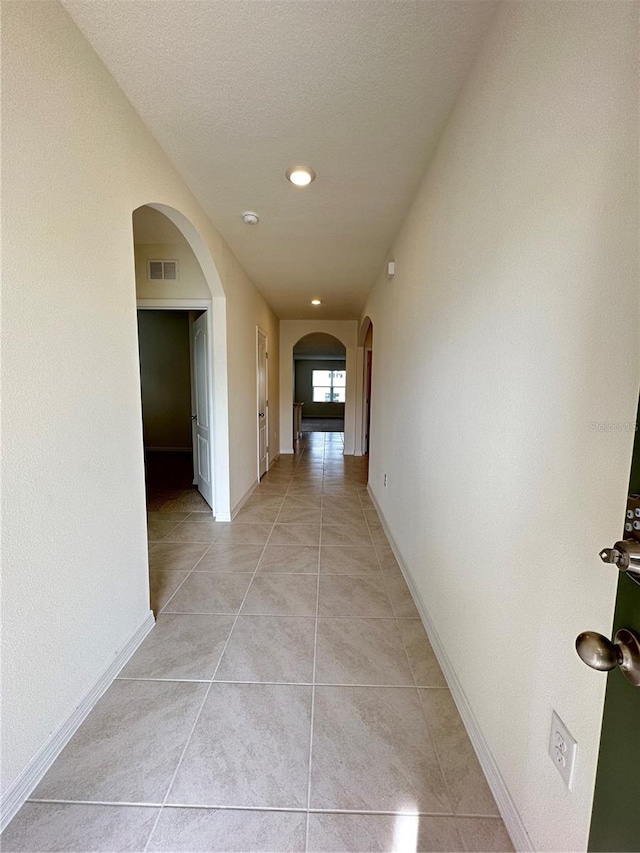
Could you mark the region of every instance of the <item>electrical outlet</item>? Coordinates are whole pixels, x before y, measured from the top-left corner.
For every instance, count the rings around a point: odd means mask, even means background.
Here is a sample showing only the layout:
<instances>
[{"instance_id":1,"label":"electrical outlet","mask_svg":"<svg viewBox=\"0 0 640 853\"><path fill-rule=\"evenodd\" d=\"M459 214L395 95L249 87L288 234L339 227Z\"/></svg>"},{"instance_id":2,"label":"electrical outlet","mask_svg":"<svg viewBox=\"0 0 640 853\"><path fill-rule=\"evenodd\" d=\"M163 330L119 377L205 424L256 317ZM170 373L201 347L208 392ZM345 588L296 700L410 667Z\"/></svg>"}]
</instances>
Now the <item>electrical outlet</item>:
<instances>
[{"instance_id":1,"label":"electrical outlet","mask_svg":"<svg viewBox=\"0 0 640 853\"><path fill-rule=\"evenodd\" d=\"M387 475L385 472L383 481L383 485L386 489L387 485Z\"/></svg>"},{"instance_id":2,"label":"electrical outlet","mask_svg":"<svg viewBox=\"0 0 640 853\"><path fill-rule=\"evenodd\" d=\"M549 745L549 754L552 760L570 790L571 786L577 748L577 743L555 711L553 710L551 730Z\"/></svg>"}]
</instances>

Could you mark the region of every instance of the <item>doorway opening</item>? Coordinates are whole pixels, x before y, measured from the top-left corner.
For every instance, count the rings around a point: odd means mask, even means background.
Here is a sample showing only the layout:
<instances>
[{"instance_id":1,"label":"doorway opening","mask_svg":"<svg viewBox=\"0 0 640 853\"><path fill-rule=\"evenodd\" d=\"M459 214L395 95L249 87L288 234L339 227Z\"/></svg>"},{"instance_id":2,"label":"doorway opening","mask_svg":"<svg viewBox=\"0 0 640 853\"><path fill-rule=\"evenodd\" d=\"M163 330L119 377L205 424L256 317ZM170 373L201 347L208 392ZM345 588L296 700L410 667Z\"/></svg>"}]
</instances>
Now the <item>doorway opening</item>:
<instances>
[{"instance_id":1,"label":"doorway opening","mask_svg":"<svg viewBox=\"0 0 640 853\"><path fill-rule=\"evenodd\" d=\"M256 380L257 390L257 437L258 459L258 481L262 478L269 468L269 413L268 390L268 371L267 367L268 353L268 340L266 335L261 329L257 328L256 366L257 374Z\"/></svg>"},{"instance_id":2,"label":"doorway opening","mask_svg":"<svg viewBox=\"0 0 640 853\"><path fill-rule=\"evenodd\" d=\"M211 512L212 496L208 402L207 337L207 311L138 309L138 333L143 421L143 431L147 508L151 512Z\"/></svg>"},{"instance_id":3,"label":"doorway opening","mask_svg":"<svg viewBox=\"0 0 640 853\"><path fill-rule=\"evenodd\" d=\"M367 316L363 322L360 333L360 344L363 348L363 367L364 371L363 382L362 432L362 451L363 455L369 455L370 447L371 419L371 408L373 365L373 324Z\"/></svg>"},{"instance_id":4,"label":"doorway opening","mask_svg":"<svg viewBox=\"0 0 640 853\"><path fill-rule=\"evenodd\" d=\"M309 334L300 339L293 348L294 418L294 441L301 439L304 434L314 432L344 432L344 418L346 395L346 349L342 342L330 334L317 332Z\"/></svg>"}]
</instances>

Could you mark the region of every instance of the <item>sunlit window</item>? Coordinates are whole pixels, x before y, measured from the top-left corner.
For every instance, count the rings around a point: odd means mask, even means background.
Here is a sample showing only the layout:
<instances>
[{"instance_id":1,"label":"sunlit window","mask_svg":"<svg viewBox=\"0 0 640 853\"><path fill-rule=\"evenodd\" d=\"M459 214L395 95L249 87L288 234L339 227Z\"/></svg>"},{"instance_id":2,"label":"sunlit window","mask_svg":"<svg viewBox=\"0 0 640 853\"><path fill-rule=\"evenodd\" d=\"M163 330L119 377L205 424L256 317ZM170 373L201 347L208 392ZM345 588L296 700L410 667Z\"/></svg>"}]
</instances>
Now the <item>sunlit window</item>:
<instances>
[{"instance_id":1,"label":"sunlit window","mask_svg":"<svg viewBox=\"0 0 640 853\"><path fill-rule=\"evenodd\" d=\"M343 370L312 370L313 402L341 403L345 403L346 381L346 372Z\"/></svg>"}]
</instances>

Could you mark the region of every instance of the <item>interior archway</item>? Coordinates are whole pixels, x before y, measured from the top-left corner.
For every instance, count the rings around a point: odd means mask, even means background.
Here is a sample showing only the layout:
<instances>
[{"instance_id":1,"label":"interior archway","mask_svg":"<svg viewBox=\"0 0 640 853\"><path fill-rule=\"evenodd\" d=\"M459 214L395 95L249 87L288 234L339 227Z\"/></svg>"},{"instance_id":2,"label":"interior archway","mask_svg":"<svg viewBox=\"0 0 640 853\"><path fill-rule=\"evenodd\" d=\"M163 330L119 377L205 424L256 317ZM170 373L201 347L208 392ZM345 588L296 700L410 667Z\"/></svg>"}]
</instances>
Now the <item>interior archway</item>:
<instances>
[{"instance_id":1,"label":"interior archway","mask_svg":"<svg viewBox=\"0 0 640 853\"><path fill-rule=\"evenodd\" d=\"M301 337L293 347L293 357L294 409L296 417L296 423L294 427L294 438L299 438L302 432L344 432L344 415L346 399L346 348L342 342L333 335L322 332L314 332Z\"/></svg>"},{"instance_id":2,"label":"interior archway","mask_svg":"<svg viewBox=\"0 0 640 853\"><path fill-rule=\"evenodd\" d=\"M189 312L191 322L199 318L206 345L200 355L201 369L208 395L205 418L208 431L208 443L199 456L203 469L210 473L210 494L206 497L217 520L230 520L230 497L226 325L226 301L222 283L209 249L195 227L181 212L167 205L149 202L132 212L136 268L136 294L139 311ZM151 261L157 261L152 272L150 265ZM178 262L172 269L170 261ZM167 268L170 276L163 276Z\"/></svg>"}]
</instances>

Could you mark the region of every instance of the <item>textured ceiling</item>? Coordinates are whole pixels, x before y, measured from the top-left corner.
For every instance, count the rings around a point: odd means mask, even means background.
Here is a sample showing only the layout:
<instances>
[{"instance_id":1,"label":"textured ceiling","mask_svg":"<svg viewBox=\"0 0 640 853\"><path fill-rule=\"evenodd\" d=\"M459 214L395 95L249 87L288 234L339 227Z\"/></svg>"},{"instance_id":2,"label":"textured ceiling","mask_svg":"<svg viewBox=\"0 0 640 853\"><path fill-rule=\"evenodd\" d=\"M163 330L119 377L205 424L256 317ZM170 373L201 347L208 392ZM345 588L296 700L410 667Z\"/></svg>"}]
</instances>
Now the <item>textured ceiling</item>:
<instances>
[{"instance_id":1,"label":"textured ceiling","mask_svg":"<svg viewBox=\"0 0 640 853\"><path fill-rule=\"evenodd\" d=\"M356 319L408 208L440 132L496 7L491 0L180 0L63 0L65 6L193 191L259 289L282 319L304 319L319 316L309 304L311 297L321 297L323 319ZM319 176L311 186L298 190L285 180L285 169L299 163L311 165ZM245 226L240 219L244 210L254 210L262 216L258 226Z\"/></svg>"}]
</instances>

